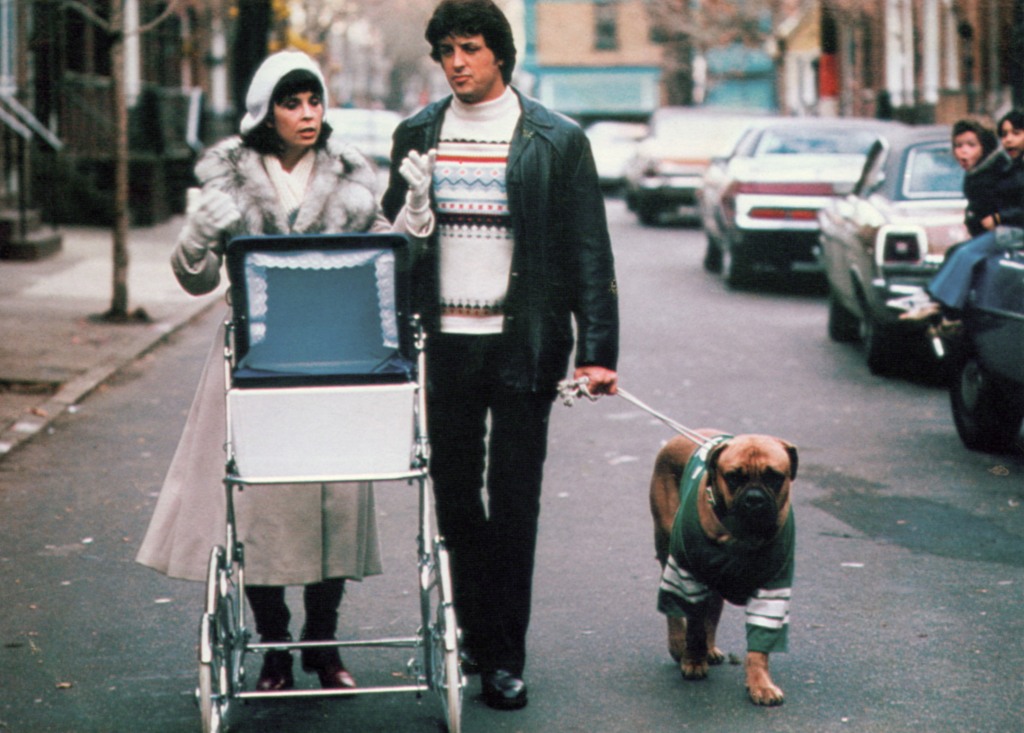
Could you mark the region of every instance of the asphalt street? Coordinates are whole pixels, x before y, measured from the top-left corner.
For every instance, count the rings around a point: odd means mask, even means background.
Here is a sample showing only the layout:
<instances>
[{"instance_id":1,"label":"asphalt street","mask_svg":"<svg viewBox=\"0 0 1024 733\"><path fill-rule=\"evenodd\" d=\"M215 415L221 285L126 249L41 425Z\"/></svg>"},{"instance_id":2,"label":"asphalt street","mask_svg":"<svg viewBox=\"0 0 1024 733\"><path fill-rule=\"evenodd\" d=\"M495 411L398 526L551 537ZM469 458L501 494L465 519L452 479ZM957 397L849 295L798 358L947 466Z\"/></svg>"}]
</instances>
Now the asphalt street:
<instances>
[{"instance_id":1,"label":"asphalt street","mask_svg":"<svg viewBox=\"0 0 1024 733\"><path fill-rule=\"evenodd\" d=\"M478 681L467 687L463 720L466 733L761 731L805 733L990 733L1021 730L1024 707L1024 512L1024 457L971 453L956 438L945 393L932 383L870 375L855 345L834 345L826 336L826 306L819 287L769 287L735 293L700 268L704 240L699 230L671 225L642 229L617 199L609 203L623 309L622 385L651 406L689 426L776 434L797 444L801 461L794 489L798 542L789 653L772 656L774 679L786 692L786 705L766 710L747 702L741 665L727 663L702 682L684 682L665 650L663 620L653 608L658 577L646 494L653 456L672 432L651 415L616 397L555 407L547 468L527 678L531 702L524 711L493 712L477 699ZM0 732L20 733L184 732L200 729L192 693L196 680L196 631L203 598L199 585L170 580L132 562L186 414L220 311L213 308L128 365L0 463ZM351 586L343 606L342 633L354 636L415 630L414 494L405 484L388 484L377 492L386 573ZM239 731L439 731L438 701L395 695L311 702L245 705L235 723ZM345 657L356 678L367 683L403 674L405 658L362 652ZM742 611L726 607L719 641L732 660L743 658Z\"/></svg>"}]
</instances>

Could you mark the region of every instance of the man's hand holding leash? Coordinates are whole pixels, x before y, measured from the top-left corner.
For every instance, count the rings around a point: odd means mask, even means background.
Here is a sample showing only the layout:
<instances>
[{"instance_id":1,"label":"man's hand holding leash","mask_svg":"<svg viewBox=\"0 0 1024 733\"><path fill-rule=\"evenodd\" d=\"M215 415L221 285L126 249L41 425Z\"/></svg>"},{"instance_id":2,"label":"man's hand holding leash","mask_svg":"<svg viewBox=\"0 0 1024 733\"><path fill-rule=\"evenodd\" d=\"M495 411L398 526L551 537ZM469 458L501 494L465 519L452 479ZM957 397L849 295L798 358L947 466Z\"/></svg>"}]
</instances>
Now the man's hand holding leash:
<instances>
[{"instance_id":1,"label":"man's hand holding leash","mask_svg":"<svg viewBox=\"0 0 1024 733\"><path fill-rule=\"evenodd\" d=\"M608 395L616 395L618 390L618 380L616 371L599 366L594 365L578 367L574 372L573 379L580 387L582 393L592 397L596 397L603 394Z\"/></svg>"}]
</instances>

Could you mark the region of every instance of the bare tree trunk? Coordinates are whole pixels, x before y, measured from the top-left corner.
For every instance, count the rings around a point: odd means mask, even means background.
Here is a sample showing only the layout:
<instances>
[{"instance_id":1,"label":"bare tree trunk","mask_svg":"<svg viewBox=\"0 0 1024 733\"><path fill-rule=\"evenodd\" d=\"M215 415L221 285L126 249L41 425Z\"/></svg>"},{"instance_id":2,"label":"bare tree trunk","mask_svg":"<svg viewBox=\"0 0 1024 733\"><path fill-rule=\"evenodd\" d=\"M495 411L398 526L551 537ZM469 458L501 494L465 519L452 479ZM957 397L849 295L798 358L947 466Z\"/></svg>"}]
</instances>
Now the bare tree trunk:
<instances>
[{"instance_id":1,"label":"bare tree trunk","mask_svg":"<svg viewBox=\"0 0 1024 733\"><path fill-rule=\"evenodd\" d=\"M113 40L111 47L111 84L114 101L116 128L116 137L114 161L115 178L113 244L113 266L112 299L110 309L105 315L105 320L122 321L128 319L128 288L127 281L129 261L128 242L128 120L124 75L124 32L125 28L123 0L111 0L111 28Z\"/></svg>"},{"instance_id":2,"label":"bare tree trunk","mask_svg":"<svg viewBox=\"0 0 1024 733\"><path fill-rule=\"evenodd\" d=\"M89 6L75 0L64 0L65 5L79 13L87 20L110 34L111 90L115 115L116 132L114 158L115 191L114 196L114 220L112 250L113 269L111 306L109 310L96 318L111 322L150 321L148 314L140 308L129 314L128 307L128 282L129 260L128 240L129 218L129 127L127 103L125 92L125 23L124 0L110 0L110 21L100 18ZM171 0L161 13L147 24L132 28L132 32L142 34L156 27L177 11L178 0Z\"/></svg>"}]
</instances>

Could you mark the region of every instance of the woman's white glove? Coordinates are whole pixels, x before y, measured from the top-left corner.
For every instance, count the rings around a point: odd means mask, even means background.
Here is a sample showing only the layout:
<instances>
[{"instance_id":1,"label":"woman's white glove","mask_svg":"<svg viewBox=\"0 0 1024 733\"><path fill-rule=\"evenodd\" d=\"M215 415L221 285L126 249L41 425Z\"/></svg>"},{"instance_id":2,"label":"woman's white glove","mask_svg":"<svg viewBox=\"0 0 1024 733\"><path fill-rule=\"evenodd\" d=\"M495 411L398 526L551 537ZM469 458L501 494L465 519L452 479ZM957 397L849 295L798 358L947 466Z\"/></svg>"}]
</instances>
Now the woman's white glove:
<instances>
[{"instance_id":1,"label":"woman's white glove","mask_svg":"<svg viewBox=\"0 0 1024 733\"><path fill-rule=\"evenodd\" d=\"M201 190L193 188L188 190L187 210L187 222L179 237L177 246L172 254L172 268L180 284L190 293L197 295L212 291L219 283L220 257L216 248L221 233L240 220L241 214L232 197L222 191L211 189Z\"/></svg>"},{"instance_id":2,"label":"woman's white glove","mask_svg":"<svg viewBox=\"0 0 1024 733\"><path fill-rule=\"evenodd\" d=\"M438 153L433 149L422 155L413 149L402 162L399 168L399 172L406 181L409 187L406 199L406 204L410 212L414 214L426 212L430 204L430 191L433 181L433 171Z\"/></svg>"},{"instance_id":3,"label":"woman's white glove","mask_svg":"<svg viewBox=\"0 0 1024 733\"><path fill-rule=\"evenodd\" d=\"M233 198L221 190L210 188L200 191L194 196L189 190L189 201L187 210L188 218L194 232L198 238L207 241L215 240L220 232L226 229L236 222L241 218L241 214Z\"/></svg>"}]
</instances>

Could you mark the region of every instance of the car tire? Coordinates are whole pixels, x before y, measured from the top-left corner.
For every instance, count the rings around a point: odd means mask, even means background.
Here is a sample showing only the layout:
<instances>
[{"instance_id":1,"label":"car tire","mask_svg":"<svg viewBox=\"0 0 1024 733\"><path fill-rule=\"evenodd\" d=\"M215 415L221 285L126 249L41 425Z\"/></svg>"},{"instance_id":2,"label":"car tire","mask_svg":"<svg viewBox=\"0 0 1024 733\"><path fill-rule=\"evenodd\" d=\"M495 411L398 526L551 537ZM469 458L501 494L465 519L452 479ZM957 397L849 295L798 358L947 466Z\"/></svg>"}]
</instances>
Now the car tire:
<instances>
[{"instance_id":1,"label":"car tire","mask_svg":"<svg viewBox=\"0 0 1024 733\"><path fill-rule=\"evenodd\" d=\"M857 316L841 304L833 289L829 287L828 300L828 334L833 341L844 343L857 341L860 336L860 322Z\"/></svg>"},{"instance_id":2,"label":"car tire","mask_svg":"<svg viewBox=\"0 0 1024 733\"><path fill-rule=\"evenodd\" d=\"M963 349L951 355L954 360L950 367L950 400L954 422L961 441L968 449L993 453L1006 453L1014 450L1024 421L1024 406L1019 399L1015 399L998 380L986 372L976 358Z\"/></svg>"},{"instance_id":3,"label":"car tire","mask_svg":"<svg viewBox=\"0 0 1024 733\"><path fill-rule=\"evenodd\" d=\"M639 221L642 225L649 226L654 226L660 223L661 209L658 205L648 201L637 202L635 210Z\"/></svg>"},{"instance_id":4,"label":"car tire","mask_svg":"<svg viewBox=\"0 0 1024 733\"><path fill-rule=\"evenodd\" d=\"M709 233L707 236L707 242L703 265L704 270L710 273L718 274L722 272L723 258L721 247Z\"/></svg>"},{"instance_id":5,"label":"car tire","mask_svg":"<svg viewBox=\"0 0 1024 733\"><path fill-rule=\"evenodd\" d=\"M753 266L748 258L732 249L722 249L722 270L726 284L732 289L746 289L752 284L753 276Z\"/></svg>"},{"instance_id":6,"label":"car tire","mask_svg":"<svg viewBox=\"0 0 1024 733\"><path fill-rule=\"evenodd\" d=\"M872 374L883 376L891 374L896 363L895 335L891 328L877 322L865 308L864 316L859 323L859 333L864 348L867 366Z\"/></svg>"}]
</instances>

